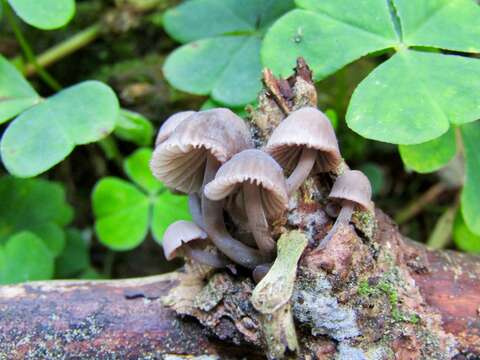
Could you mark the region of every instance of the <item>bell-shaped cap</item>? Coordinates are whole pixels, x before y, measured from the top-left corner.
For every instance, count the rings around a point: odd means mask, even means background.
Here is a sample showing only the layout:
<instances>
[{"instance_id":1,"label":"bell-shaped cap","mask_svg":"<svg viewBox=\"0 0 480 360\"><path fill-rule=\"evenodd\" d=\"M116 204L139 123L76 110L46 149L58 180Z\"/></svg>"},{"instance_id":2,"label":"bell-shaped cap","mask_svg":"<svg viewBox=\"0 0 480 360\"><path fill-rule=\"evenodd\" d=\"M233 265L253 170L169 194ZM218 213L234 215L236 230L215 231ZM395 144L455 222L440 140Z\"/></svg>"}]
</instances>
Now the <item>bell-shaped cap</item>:
<instances>
[{"instance_id":1,"label":"bell-shaped cap","mask_svg":"<svg viewBox=\"0 0 480 360\"><path fill-rule=\"evenodd\" d=\"M333 186L329 195L329 198L339 201L351 201L364 210L370 210L372 207L371 197L372 193L371 185L369 180L361 171L355 170L347 170L342 175L338 176Z\"/></svg>"},{"instance_id":2,"label":"bell-shaped cap","mask_svg":"<svg viewBox=\"0 0 480 360\"><path fill-rule=\"evenodd\" d=\"M222 164L235 154L241 151L252 147L250 133L246 124L241 118L228 109L219 108L196 113L189 117L188 121L181 122L167 140L160 144L154 151L150 165L153 173L158 179L164 182L166 186L187 193L197 192L201 187L205 168L207 155L212 155Z\"/></svg>"},{"instance_id":3,"label":"bell-shaped cap","mask_svg":"<svg viewBox=\"0 0 480 360\"><path fill-rule=\"evenodd\" d=\"M327 117L319 110L313 107L305 107L293 112L279 124L272 134L266 146L266 151L288 172L292 171L296 166L304 147L318 150L317 162L322 172L332 171L340 163L341 157L336 136L333 128Z\"/></svg>"},{"instance_id":4,"label":"bell-shaped cap","mask_svg":"<svg viewBox=\"0 0 480 360\"><path fill-rule=\"evenodd\" d=\"M164 234L162 244L165 257L167 260L171 260L176 257L178 252L184 244L197 240L203 240L207 239L207 235L202 229L192 222L186 221L181 220L171 224L166 230Z\"/></svg>"},{"instance_id":5,"label":"bell-shaped cap","mask_svg":"<svg viewBox=\"0 0 480 360\"><path fill-rule=\"evenodd\" d=\"M158 132L155 142L155 146L157 146L169 138L176 128L181 122L189 117L195 113L195 111L182 111L184 112L179 112L172 115L164 121Z\"/></svg>"},{"instance_id":6,"label":"bell-shaped cap","mask_svg":"<svg viewBox=\"0 0 480 360\"><path fill-rule=\"evenodd\" d=\"M214 180L206 185L204 191L206 197L212 200L221 200L241 189L241 185L245 182L249 182L260 187L261 199L265 213L268 218L277 218L287 209L288 203L287 187L282 168L274 159L265 152L255 149L249 149L241 152L235 155L227 162L222 165L218 171Z\"/></svg>"}]
</instances>

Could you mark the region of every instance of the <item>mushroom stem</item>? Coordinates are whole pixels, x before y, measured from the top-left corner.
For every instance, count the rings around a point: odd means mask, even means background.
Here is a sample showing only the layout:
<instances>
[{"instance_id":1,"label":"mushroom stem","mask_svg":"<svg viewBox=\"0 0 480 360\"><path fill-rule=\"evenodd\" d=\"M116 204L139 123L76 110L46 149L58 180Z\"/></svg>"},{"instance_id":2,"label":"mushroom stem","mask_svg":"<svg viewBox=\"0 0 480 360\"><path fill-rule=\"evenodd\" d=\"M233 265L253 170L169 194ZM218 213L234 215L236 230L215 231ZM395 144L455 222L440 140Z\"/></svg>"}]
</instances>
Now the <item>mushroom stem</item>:
<instances>
[{"instance_id":1,"label":"mushroom stem","mask_svg":"<svg viewBox=\"0 0 480 360\"><path fill-rule=\"evenodd\" d=\"M346 225L350 222L353 212L355 204L349 201L344 201L342 208L333 226L325 237L321 241L319 245L319 249L324 249L330 241L339 228L340 227Z\"/></svg>"},{"instance_id":2,"label":"mushroom stem","mask_svg":"<svg viewBox=\"0 0 480 360\"><path fill-rule=\"evenodd\" d=\"M304 148L300 156L298 163L296 167L287 180L287 190L289 196L293 194L299 188L309 175L315 163L317 152L316 150L308 148Z\"/></svg>"},{"instance_id":3,"label":"mushroom stem","mask_svg":"<svg viewBox=\"0 0 480 360\"><path fill-rule=\"evenodd\" d=\"M248 182L243 183L244 201L249 227L262 254L268 257L272 256L275 250L276 245L275 242L271 236L269 231L269 227L263 207L260 189L258 185Z\"/></svg>"},{"instance_id":4,"label":"mushroom stem","mask_svg":"<svg viewBox=\"0 0 480 360\"><path fill-rule=\"evenodd\" d=\"M192 217L194 223L201 228L204 229L205 225L204 224L201 208L201 202L200 197L198 193L193 193L188 195L188 204L190 213Z\"/></svg>"},{"instance_id":5,"label":"mushroom stem","mask_svg":"<svg viewBox=\"0 0 480 360\"><path fill-rule=\"evenodd\" d=\"M215 268L221 268L225 267L230 263L216 254L188 245L189 244L183 244L183 250L186 256L200 263L205 264L211 266Z\"/></svg>"},{"instance_id":6,"label":"mushroom stem","mask_svg":"<svg viewBox=\"0 0 480 360\"><path fill-rule=\"evenodd\" d=\"M271 263L267 263L259 265L253 270L252 274L253 280L254 278L255 283L259 283L266 275L270 269L272 265Z\"/></svg>"},{"instance_id":7,"label":"mushroom stem","mask_svg":"<svg viewBox=\"0 0 480 360\"><path fill-rule=\"evenodd\" d=\"M205 226L205 230L216 247L229 258L236 263L251 269L260 264L265 262L263 256L256 250L247 246L234 238L229 234L224 224L223 211L223 201L215 201L209 200L202 192L202 210ZM204 178L203 186L213 179L220 165L218 161L211 155L207 155L207 161Z\"/></svg>"}]
</instances>

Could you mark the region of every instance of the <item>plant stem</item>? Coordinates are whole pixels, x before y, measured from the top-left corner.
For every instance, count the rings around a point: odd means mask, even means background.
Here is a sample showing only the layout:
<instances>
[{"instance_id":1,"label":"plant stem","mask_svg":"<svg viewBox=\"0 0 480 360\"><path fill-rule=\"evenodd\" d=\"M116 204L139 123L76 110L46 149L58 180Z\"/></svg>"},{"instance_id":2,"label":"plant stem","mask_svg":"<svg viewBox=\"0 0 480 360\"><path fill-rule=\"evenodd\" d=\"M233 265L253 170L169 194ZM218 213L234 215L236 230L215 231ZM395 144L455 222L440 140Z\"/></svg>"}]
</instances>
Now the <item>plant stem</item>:
<instances>
[{"instance_id":1,"label":"plant stem","mask_svg":"<svg viewBox=\"0 0 480 360\"><path fill-rule=\"evenodd\" d=\"M104 152L107 158L107 159L112 160L120 167L118 168L122 168L123 164L123 157L114 138L111 135L98 141L98 144L100 147Z\"/></svg>"},{"instance_id":2,"label":"plant stem","mask_svg":"<svg viewBox=\"0 0 480 360\"><path fill-rule=\"evenodd\" d=\"M46 84L54 91L58 91L62 88L60 84L48 73L38 64L37 60L33 51L30 45L26 39L22 31L15 18L11 9L5 0L3 3L4 7L4 11L8 22L11 27L14 34L25 56L30 63L32 63L39 75Z\"/></svg>"},{"instance_id":3,"label":"plant stem","mask_svg":"<svg viewBox=\"0 0 480 360\"><path fill-rule=\"evenodd\" d=\"M443 183L437 183L431 187L423 194L398 212L395 217L395 221L399 224L405 223L412 218L422 211L425 207L437 199L448 187Z\"/></svg>"},{"instance_id":4,"label":"plant stem","mask_svg":"<svg viewBox=\"0 0 480 360\"><path fill-rule=\"evenodd\" d=\"M436 223L434 229L429 237L427 242L427 246L432 249L442 249L446 247L451 239L453 226L456 214L459 206L457 197L455 204L447 209L441 216Z\"/></svg>"},{"instance_id":5,"label":"plant stem","mask_svg":"<svg viewBox=\"0 0 480 360\"><path fill-rule=\"evenodd\" d=\"M95 23L71 37L47 50L37 57L37 64L41 67L47 67L52 64L87 45L94 41L98 37L101 32L102 27L101 27L100 23ZM29 63L22 69L25 76L32 76L37 72L37 68L34 63Z\"/></svg>"},{"instance_id":6,"label":"plant stem","mask_svg":"<svg viewBox=\"0 0 480 360\"><path fill-rule=\"evenodd\" d=\"M110 278L112 277L113 267L115 259L115 252L109 249L108 249L105 254L103 268L103 274Z\"/></svg>"},{"instance_id":7,"label":"plant stem","mask_svg":"<svg viewBox=\"0 0 480 360\"><path fill-rule=\"evenodd\" d=\"M101 34L103 29L102 22L98 21L78 33L54 46L42 53L37 57L36 62L39 66L44 68L49 66L71 54L93 42ZM144 12L154 9L154 8L163 4L165 0L141 0L133 4L135 11ZM30 63L26 64L23 69L24 76L32 76L38 72L40 74L37 67L34 62L28 59Z\"/></svg>"}]
</instances>

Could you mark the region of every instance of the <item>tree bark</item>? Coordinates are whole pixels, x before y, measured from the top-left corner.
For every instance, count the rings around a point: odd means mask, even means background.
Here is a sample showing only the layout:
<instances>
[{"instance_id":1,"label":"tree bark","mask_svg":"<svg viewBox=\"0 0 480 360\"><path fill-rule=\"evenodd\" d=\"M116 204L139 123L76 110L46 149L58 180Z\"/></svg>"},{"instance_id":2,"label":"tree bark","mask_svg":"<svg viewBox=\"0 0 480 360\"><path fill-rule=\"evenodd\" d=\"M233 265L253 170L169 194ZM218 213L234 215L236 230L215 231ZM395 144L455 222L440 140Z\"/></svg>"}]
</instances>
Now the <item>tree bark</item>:
<instances>
[{"instance_id":1,"label":"tree bark","mask_svg":"<svg viewBox=\"0 0 480 360\"><path fill-rule=\"evenodd\" d=\"M309 178L292 199L288 213L283 220L273 224L272 234L276 238L294 233L303 239L303 253L295 270L296 260L289 259L289 251L280 252L272 269L278 272L264 278L277 279L270 284L263 283L260 298L250 275L243 269L218 271L189 262L177 272L148 278L104 281L60 281L38 282L0 287L0 359L63 359L84 358L107 359L176 359L183 355L225 359L257 358L330 359L354 360L359 359L480 359L480 258L450 251L432 251L401 236L397 227L382 211L353 213L352 225L341 226L324 250L317 247L334 222L324 210L331 175L315 174ZM316 105L316 94L308 67L300 59L293 77L285 80L277 79L267 70L264 74L265 91L260 95L258 108L250 112L251 122L256 131L258 144L263 144L277 124L291 111L301 107ZM270 313L269 301L274 298L277 305ZM261 307L251 303L253 293ZM348 167L343 163L338 173Z\"/></svg>"}]
</instances>

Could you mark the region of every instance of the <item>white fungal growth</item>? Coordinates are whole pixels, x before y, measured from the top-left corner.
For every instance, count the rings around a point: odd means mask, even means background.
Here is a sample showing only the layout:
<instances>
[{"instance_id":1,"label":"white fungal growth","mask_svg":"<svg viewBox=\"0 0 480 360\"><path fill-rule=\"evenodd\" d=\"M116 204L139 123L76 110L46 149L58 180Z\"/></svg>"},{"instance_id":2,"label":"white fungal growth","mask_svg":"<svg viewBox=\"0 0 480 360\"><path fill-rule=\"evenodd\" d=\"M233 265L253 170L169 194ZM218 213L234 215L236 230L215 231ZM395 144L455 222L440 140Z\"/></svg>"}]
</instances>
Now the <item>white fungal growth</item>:
<instances>
[{"instance_id":1,"label":"white fungal growth","mask_svg":"<svg viewBox=\"0 0 480 360\"><path fill-rule=\"evenodd\" d=\"M337 360L369 360L371 359L367 358L362 350L358 348L352 347L344 343L340 343L337 349L338 351L335 358Z\"/></svg>"},{"instance_id":2,"label":"white fungal growth","mask_svg":"<svg viewBox=\"0 0 480 360\"><path fill-rule=\"evenodd\" d=\"M338 341L355 337L361 334L356 322L356 315L352 308L340 305L335 297L331 295L331 287L328 281L323 278L319 278L314 288L310 290L302 290L298 289L294 292L293 299L293 311L294 315L300 322L307 323L312 327L312 335L326 335Z\"/></svg>"}]
</instances>

